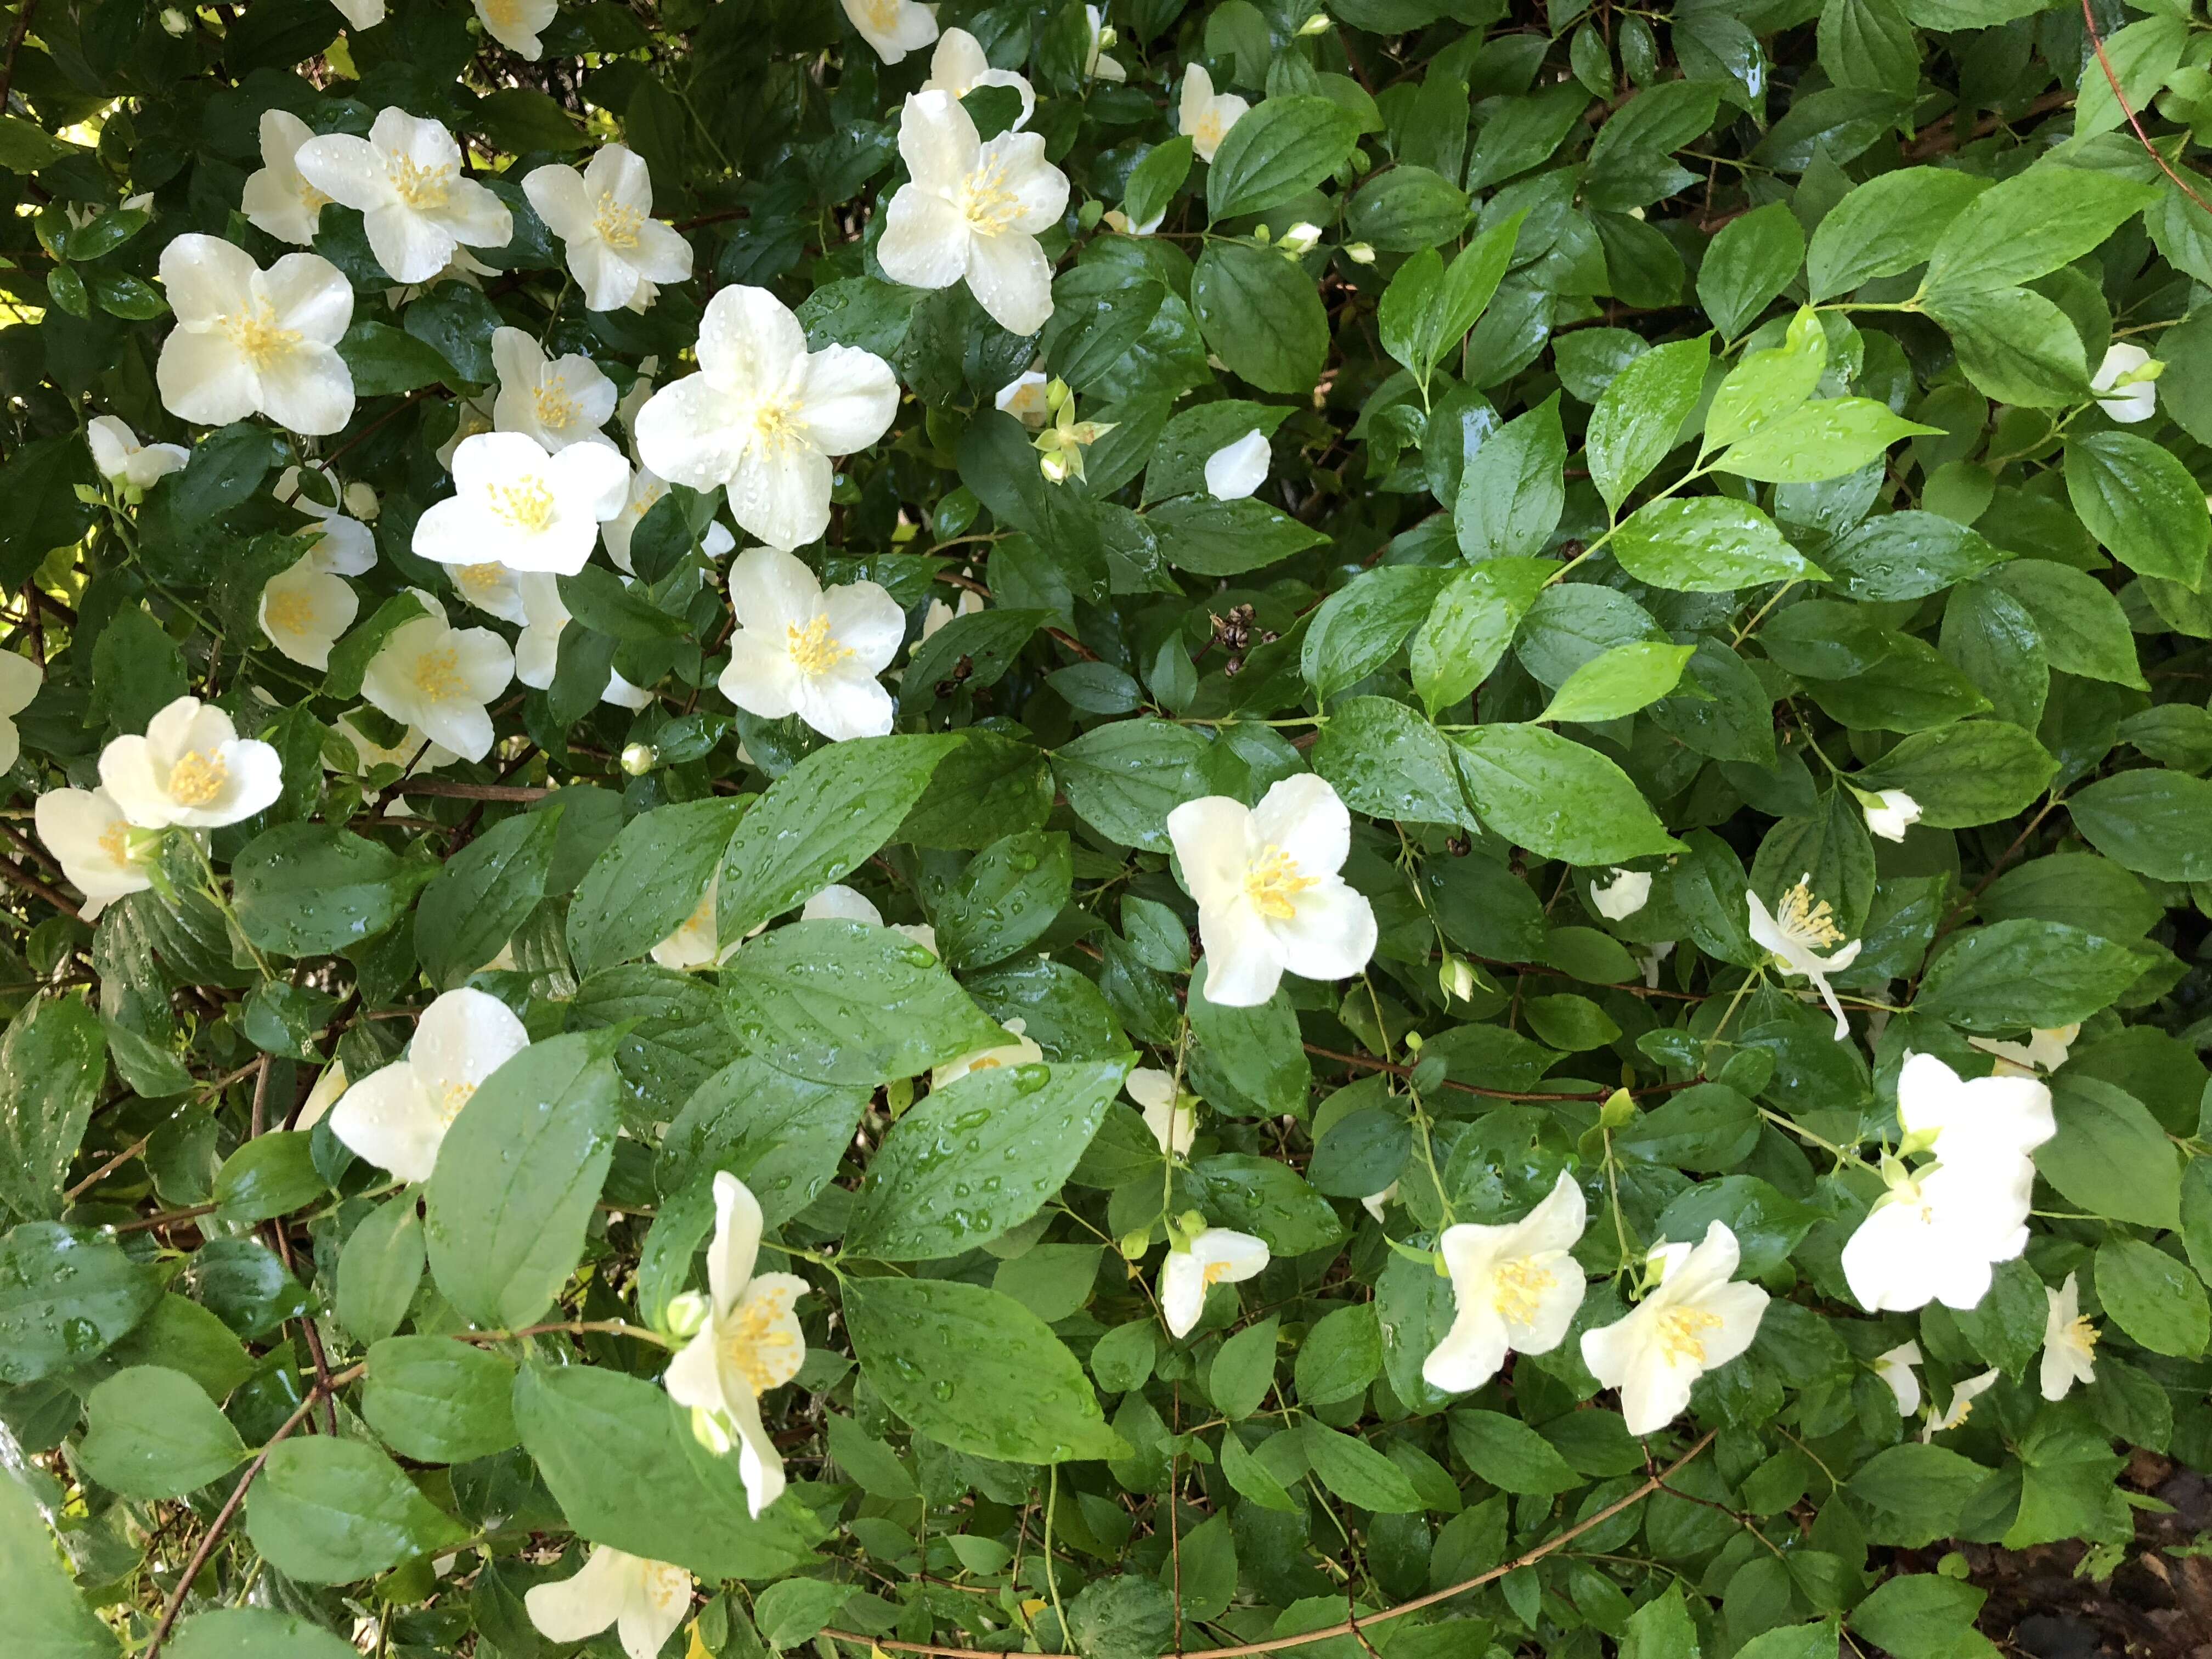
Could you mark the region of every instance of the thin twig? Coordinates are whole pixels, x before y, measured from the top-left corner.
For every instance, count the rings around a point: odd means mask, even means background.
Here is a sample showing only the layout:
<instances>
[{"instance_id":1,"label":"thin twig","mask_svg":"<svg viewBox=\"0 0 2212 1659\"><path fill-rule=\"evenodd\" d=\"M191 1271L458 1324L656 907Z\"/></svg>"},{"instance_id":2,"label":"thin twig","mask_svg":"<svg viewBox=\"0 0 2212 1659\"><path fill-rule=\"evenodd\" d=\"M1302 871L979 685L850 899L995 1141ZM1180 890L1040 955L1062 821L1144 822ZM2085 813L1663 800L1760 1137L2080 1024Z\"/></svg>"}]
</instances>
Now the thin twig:
<instances>
[{"instance_id":1,"label":"thin twig","mask_svg":"<svg viewBox=\"0 0 2212 1659\"><path fill-rule=\"evenodd\" d=\"M420 776L402 778L384 793L391 795L437 797L486 801L533 803L556 793L551 787L483 784Z\"/></svg>"},{"instance_id":2,"label":"thin twig","mask_svg":"<svg viewBox=\"0 0 2212 1659\"><path fill-rule=\"evenodd\" d=\"M11 860L0 857L0 875L52 906L72 919L82 919L78 908L46 883L30 874Z\"/></svg>"},{"instance_id":3,"label":"thin twig","mask_svg":"<svg viewBox=\"0 0 2212 1659\"><path fill-rule=\"evenodd\" d=\"M0 819L0 833L33 859L57 876L66 876L63 866L43 848L25 835L12 823Z\"/></svg>"},{"instance_id":4,"label":"thin twig","mask_svg":"<svg viewBox=\"0 0 2212 1659\"><path fill-rule=\"evenodd\" d=\"M2212 216L2212 209L2160 151L2146 132L2137 113L2126 95L2108 57L2089 0L2081 0L2085 25L2100 65L2128 123L2141 144L2165 175L2198 207Z\"/></svg>"},{"instance_id":5,"label":"thin twig","mask_svg":"<svg viewBox=\"0 0 2212 1659\"><path fill-rule=\"evenodd\" d=\"M18 13L5 50L4 61L0 61L0 113L4 113L11 86L17 55L27 36L37 0L21 0Z\"/></svg>"}]
</instances>

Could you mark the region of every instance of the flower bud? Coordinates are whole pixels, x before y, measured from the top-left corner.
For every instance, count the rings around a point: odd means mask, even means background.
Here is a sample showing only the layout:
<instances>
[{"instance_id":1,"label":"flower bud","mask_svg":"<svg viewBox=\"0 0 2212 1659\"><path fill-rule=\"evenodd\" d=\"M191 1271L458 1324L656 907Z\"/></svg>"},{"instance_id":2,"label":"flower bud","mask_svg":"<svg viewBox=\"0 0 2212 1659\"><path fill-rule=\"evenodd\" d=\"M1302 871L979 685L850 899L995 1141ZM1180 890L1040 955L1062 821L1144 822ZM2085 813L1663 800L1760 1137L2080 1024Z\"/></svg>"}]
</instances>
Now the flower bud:
<instances>
[{"instance_id":1,"label":"flower bud","mask_svg":"<svg viewBox=\"0 0 2212 1659\"><path fill-rule=\"evenodd\" d=\"M1471 1000L1478 982L1473 964L1466 959L1454 956L1447 956L1439 969L1439 983L1442 993L1448 1000L1467 1001Z\"/></svg>"},{"instance_id":2,"label":"flower bud","mask_svg":"<svg viewBox=\"0 0 2212 1659\"><path fill-rule=\"evenodd\" d=\"M1064 483L1071 474L1072 465L1068 457L1065 452L1056 450L1040 455L1040 471L1046 481L1055 485Z\"/></svg>"},{"instance_id":3,"label":"flower bud","mask_svg":"<svg viewBox=\"0 0 2212 1659\"><path fill-rule=\"evenodd\" d=\"M1362 265L1372 265L1376 258L1376 252L1370 243L1357 242L1345 246L1343 252L1353 263Z\"/></svg>"},{"instance_id":4,"label":"flower bud","mask_svg":"<svg viewBox=\"0 0 2212 1659\"><path fill-rule=\"evenodd\" d=\"M1109 50L1118 44L1118 32L1112 25L1106 25L1100 27L1096 37L1096 47L1102 52Z\"/></svg>"},{"instance_id":5,"label":"flower bud","mask_svg":"<svg viewBox=\"0 0 2212 1659\"><path fill-rule=\"evenodd\" d=\"M1333 21L1325 11L1317 11L1306 18L1296 31L1296 36L1303 38L1314 36L1326 32L1334 27Z\"/></svg>"},{"instance_id":6,"label":"flower bud","mask_svg":"<svg viewBox=\"0 0 2212 1659\"><path fill-rule=\"evenodd\" d=\"M1311 250L1319 241L1322 234L1320 226L1304 221L1295 223L1284 233L1279 246L1287 252L1301 255Z\"/></svg>"},{"instance_id":7,"label":"flower bud","mask_svg":"<svg viewBox=\"0 0 2212 1659\"><path fill-rule=\"evenodd\" d=\"M374 522L381 508L379 499L374 489L364 482L356 481L346 487L343 498L345 508L348 514L364 523Z\"/></svg>"},{"instance_id":8,"label":"flower bud","mask_svg":"<svg viewBox=\"0 0 2212 1659\"><path fill-rule=\"evenodd\" d=\"M705 1326L710 1310L707 1298L696 1291L685 1291L672 1298L667 1309L665 1322L668 1334L680 1340L688 1340Z\"/></svg>"},{"instance_id":9,"label":"flower bud","mask_svg":"<svg viewBox=\"0 0 2212 1659\"><path fill-rule=\"evenodd\" d=\"M1151 1247L1150 1228L1140 1228L1127 1233L1117 1241L1117 1249L1127 1260L1134 1261L1140 1259Z\"/></svg>"},{"instance_id":10,"label":"flower bud","mask_svg":"<svg viewBox=\"0 0 2212 1659\"><path fill-rule=\"evenodd\" d=\"M179 9L172 7L163 9L160 15L161 24L167 33L174 38L181 38L191 33L193 26L191 18Z\"/></svg>"},{"instance_id":11,"label":"flower bud","mask_svg":"<svg viewBox=\"0 0 2212 1659\"><path fill-rule=\"evenodd\" d=\"M621 751L620 763L625 774L634 777L642 776L652 771L659 762L658 750L653 745L641 742L632 742Z\"/></svg>"}]
</instances>

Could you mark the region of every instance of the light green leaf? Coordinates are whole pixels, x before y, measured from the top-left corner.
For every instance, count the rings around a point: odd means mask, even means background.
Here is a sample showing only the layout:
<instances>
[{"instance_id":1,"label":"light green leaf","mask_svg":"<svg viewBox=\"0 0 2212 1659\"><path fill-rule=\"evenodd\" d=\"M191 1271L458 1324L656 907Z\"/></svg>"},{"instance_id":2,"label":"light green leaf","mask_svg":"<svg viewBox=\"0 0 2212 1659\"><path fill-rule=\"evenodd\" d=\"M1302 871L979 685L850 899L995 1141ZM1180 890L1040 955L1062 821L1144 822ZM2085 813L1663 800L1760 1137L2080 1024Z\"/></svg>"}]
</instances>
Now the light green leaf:
<instances>
[{"instance_id":1,"label":"light green leaf","mask_svg":"<svg viewBox=\"0 0 2212 1659\"><path fill-rule=\"evenodd\" d=\"M1697 646L1646 641L1616 647L1580 665L1565 682L1537 719L1540 721L1599 722L1629 714L1670 694L1680 682L1684 666L1698 649Z\"/></svg>"},{"instance_id":2,"label":"light green leaf","mask_svg":"<svg viewBox=\"0 0 2212 1659\"><path fill-rule=\"evenodd\" d=\"M1587 460L1592 482L1613 513L1680 439L1682 428L1697 404L1711 355L1708 336L1659 345L1638 357L1616 375L1592 410L1587 434Z\"/></svg>"},{"instance_id":3,"label":"light green leaf","mask_svg":"<svg viewBox=\"0 0 2212 1659\"><path fill-rule=\"evenodd\" d=\"M1454 735L1454 748L1464 786L1486 824L1510 841L1543 855L1579 865L1606 865L1680 850L1632 781L1616 764L1595 750L1538 726L1500 722Z\"/></svg>"},{"instance_id":4,"label":"light green leaf","mask_svg":"<svg viewBox=\"0 0 2212 1659\"><path fill-rule=\"evenodd\" d=\"M1719 495L1653 501L1624 522L1608 546L1621 567L1638 580L1656 586L1692 592L1723 592L1769 582L1823 579L1826 574L1785 541L1771 520L1750 504Z\"/></svg>"},{"instance_id":5,"label":"light green leaf","mask_svg":"<svg viewBox=\"0 0 2212 1659\"><path fill-rule=\"evenodd\" d=\"M61 1213L64 1181L102 1089L106 1070L106 1040L100 1019L82 997L66 994L37 996L10 1022L0 1046L0 1201L27 1219L47 1218Z\"/></svg>"},{"instance_id":6,"label":"light green leaf","mask_svg":"<svg viewBox=\"0 0 2212 1659\"><path fill-rule=\"evenodd\" d=\"M88 1428L76 1455L95 1481L126 1497L155 1499L173 1498L210 1483L237 1465L247 1455L238 1433L196 1381L179 1371L157 1366L134 1366L117 1373L92 1390L86 1401Z\"/></svg>"},{"instance_id":7,"label":"light green leaf","mask_svg":"<svg viewBox=\"0 0 2212 1659\"><path fill-rule=\"evenodd\" d=\"M369 1577L409 1559L452 1548L468 1535L468 1529L433 1505L381 1451L361 1441L316 1434L287 1439L271 1449L246 1503L246 1529L256 1549L276 1569L306 1584L339 1584Z\"/></svg>"}]
</instances>

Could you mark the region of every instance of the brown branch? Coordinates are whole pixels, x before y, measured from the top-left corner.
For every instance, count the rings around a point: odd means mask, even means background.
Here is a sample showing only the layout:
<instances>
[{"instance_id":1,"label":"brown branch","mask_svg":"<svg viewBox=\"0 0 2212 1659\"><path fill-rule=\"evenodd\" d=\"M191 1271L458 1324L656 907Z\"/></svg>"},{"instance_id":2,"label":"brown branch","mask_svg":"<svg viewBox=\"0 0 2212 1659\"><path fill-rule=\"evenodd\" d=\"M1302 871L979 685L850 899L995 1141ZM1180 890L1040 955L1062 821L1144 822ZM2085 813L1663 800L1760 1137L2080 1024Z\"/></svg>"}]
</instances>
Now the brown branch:
<instances>
[{"instance_id":1,"label":"brown branch","mask_svg":"<svg viewBox=\"0 0 2212 1659\"><path fill-rule=\"evenodd\" d=\"M112 1156L82 1179L65 1190L63 1195L65 1203L73 1203L87 1191L148 1148L153 1135L149 1133Z\"/></svg>"},{"instance_id":2,"label":"brown branch","mask_svg":"<svg viewBox=\"0 0 2212 1659\"><path fill-rule=\"evenodd\" d=\"M2212 216L2212 209L2158 149L2147 133L2137 113L2130 102L2106 53L2105 43L2096 24L2089 0L2081 0L2081 8L2086 27L2100 65L2128 123L2141 144L2165 175L2199 208Z\"/></svg>"},{"instance_id":3,"label":"brown branch","mask_svg":"<svg viewBox=\"0 0 2212 1659\"><path fill-rule=\"evenodd\" d=\"M532 803L543 799L556 792L550 787L481 784L421 776L403 778L384 793L395 796L419 795L485 801Z\"/></svg>"},{"instance_id":4,"label":"brown branch","mask_svg":"<svg viewBox=\"0 0 2212 1659\"><path fill-rule=\"evenodd\" d=\"M1918 161L1937 154L1948 152L2002 130L2066 106L2075 102L2075 94L2062 88L2045 94L2032 102L2020 115L2010 118L1996 112L1985 117L1963 137L1952 125L1931 129L1905 149L1904 155L1909 161Z\"/></svg>"},{"instance_id":5,"label":"brown branch","mask_svg":"<svg viewBox=\"0 0 2212 1659\"><path fill-rule=\"evenodd\" d=\"M57 877L65 877L66 873L62 866L42 848L25 835L12 823L5 820L0 820L0 833Z\"/></svg>"},{"instance_id":6,"label":"brown branch","mask_svg":"<svg viewBox=\"0 0 2212 1659\"><path fill-rule=\"evenodd\" d=\"M1679 1458L1627 1494L1581 1522L1514 1559L1465 1581L1358 1620L1354 1618L1322 1629L1244 1644L1203 1650L1205 1659L1239 1659L1284 1650L1345 1636L1361 1637L1366 1628L1437 1604L1492 1583L1544 1559L1663 1488L1668 1480L1703 1453L1716 1439L1716 1431L1708 1431ZM990 1650L879 1638L827 1627L820 1633L842 1642L943 1659L999 1659ZM1056 1655L1045 1659L1072 1659L1072 1656Z\"/></svg>"},{"instance_id":7,"label":"brown branch","mask_svg":"<svg viewBox=\"0 0 2212 1659\"><path fill-rule=\"evenodd\" d=\"M0 875L52 906L72 919L82 919L78 908L49 884L25 871L11 860L0 857Z\"/></svg>"},{"instance_id":8,"label":"brown branch","mask_svg":"<svg viewBox=\"0 0 2212 1659\"><path fill-rule=\"evenodd\" d=\"M432 395L442 395L442 388L434 386L418 389L408 394L399 404L364 427L352 437L337 446L323 461L325 466L332 465L343 456L419 402Z\"/></svg>"},{"instance_id":9,"label":"brown branch","mask_svg":"<svg viewBox=\"0 0 2212 1659\"><path fill-rule=\"evenodd\" d=\"M5 49L4 61L0 61L0 113L4 113L12 82L17 55L27 36L37 0L21 0L18 12Z\"/></svg>"}]
</instances>

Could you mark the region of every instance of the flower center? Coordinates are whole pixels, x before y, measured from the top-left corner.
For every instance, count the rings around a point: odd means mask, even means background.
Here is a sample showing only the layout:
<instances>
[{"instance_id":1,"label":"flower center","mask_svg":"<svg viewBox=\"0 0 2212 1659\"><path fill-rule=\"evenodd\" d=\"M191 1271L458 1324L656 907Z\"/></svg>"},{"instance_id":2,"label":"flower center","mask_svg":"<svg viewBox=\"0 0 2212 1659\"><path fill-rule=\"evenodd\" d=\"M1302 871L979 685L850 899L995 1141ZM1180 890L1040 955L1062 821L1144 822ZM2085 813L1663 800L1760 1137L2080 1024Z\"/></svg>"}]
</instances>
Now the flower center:
<instances>
[{"instance_id":1,"label":"flower center","mask_svg":"<svg viewBox=\"0 0 2212 1659\"><path fill-rule=\"evenodd\" d=\"M667 486L664 483L656 482L645 487L629 506L629 515L632 520L640 520L666 495Z\"/></svg>"},{"instance_id":2,"label":"flower center","mask_svg":"<svg viewBox=\"0 0 2212 1659\"><path fill-rule=\"evenodd\" d=\"M519 0L484 0L484 11L488 21L494 26L503 28L511 28L519 21L520 12Z\"/></svg>"},{"instance_id":3,"label":"flower center","mask_svg":"<svg viewBox=\"0 0 2212 1659\"><path fill-rule=\"evenodd\" d=\"M862 9L871 27L878 33L888 33L894 30L903 0L861 0Z\"/></svg>"},{"instance_id":4,"label":"flower center","mask_svg":"<svg viewBox=\"0 0 2212 1659\"><path fill-rule=\"evenodd\" d=\"M188 807L201 807L215 800L222 793L228 781L228 765L221 757L194 750L184 754L172 768L167 790L173 799Z\"/></svg>"},{"instance_id":5,"label":"flower center","mask_svg":"<svg viewBox=\"0 0 2212 1659\"><path fill-rule=\"evenodd\" d=\"M2100 1331L2087 1315L2075 1317L2066 1331L2066 1340L2086 1355L2094 1351L2100 1339Z\"/></svg>"},{"instance_id":6,"label":"flower center","mask_svg":"<svg viewBox=\"0 0 2212 1659\"><path fill-rule=\"evenodd\" d=\"M1492 1272L1492 1307L1501 1318L1517 1324L1529 1325L1540 1308L1543 1293L1553 1288L1558 1282L1554 1273L1536 1266L1533 1261L1524 1258L1501 1262Z\"/></svg>"},{"instance_id":7,"label":"flower center","mask_svg":"<svg viewBox=\"0 0 2212 1659\"><path fill-rule=\"evenodd\" d=\"M1231 1263L1224 1260L1213 1260L1206 1262L1202 1269L1202 1281L1206 1285L1210 1286L1223 1281L1230 1271Z\"/></svg>"},{"instance_id":8,"label":"flower center","mask_svg":"<svg viewBox=\"0 0 2212 1659\"><path fill-rule=\"evenodd\" d=\"M552 429L565 429L576 417L579 410L576 403L566 392L565 377L557 375L539 384L533 395L534 413L538 424Z\"/></svg>"},{"instance_id":9,"label":"flower center","mask_svg":"<svg viewBox=\"0 0 2212 1659\"><path fill-rule=\"evenodd\" d=\"M292 353L301 342L301 332L279 326L273 308L264 302L256 302L248 309L228 313L222 319L222 329L241 355L256 371L266 371L276 361Z\"/></svg>"},{"instance_id":10,"label":"flower center","mask_svg":"<svg viewBox=\"0 0 2212 1659\"><path fill-rule=\"evenodd\" d=\"M800 447L806 441L806 429L799 408L793 402L773 401L761 404L754 414L754 425L761 446L772 453L785 453Z\"/></svg>"},{"instance_id":11,"label":"flower center","mask_svg":"<svg viewBox=\"0 0 2212 1659\"><path fill-rule=\"evenodd\" d=\"M1688 1362L1704 1365L1707 1352L1701 1334L1720 1328L1724 1322L1717 1315L1698 1308L1676 1308L1662 1314L1656 1322L1663 1356L1670 1364Z\"/></svg>"},{"instance_id":12,"label":"flower center","mask_svg":"<svg viewBox=\"0 0 2212 1659\"><path fill-rule=\"evenodd\" d=\"M1191 135L1195 144L1209 148L1218 148L1225 134L1218 112L1209 109L1198 121L1194 133Z\"/></svg>"},{"instance_id":13,"label":"flower center","mask_svg":"<svg viewBox=\"0 0 2212 1659\"><path fill-rule=\"evenodd\" d=\"M1279 920L1290 920L1296 915L1296 896L1318 884L1318 878L1303 875L1296 860L1277 846L1269 845L1248 868L1243 889L1249 902L1262 915Z\"/></svg>"},{"instance_id":14,"label":"flower center","mask_svg":"<svg viewBox=\"0 0 2212 1659\"><path fill-rule=\"evenodd\" d=\"M442 1126L449 1129L477 1091L477 1085L468 1082L450 1082L443 1085L436 1108Z\"/></svg>"},{"instance_id":15,"label":"flower center","mask_svg":"<svg viewBox=\"0 0 2212 1659\"><path fill-rule=\"evenodd\" d=\"M526 483L514 485L495 485L490 489L495 514L518 528L534 534L543 533L550 528L556 515L556 502L544 481L534 478Z\"/></svg>"},{"instance_id":16,"label":"flower center","mask_svg":"<svg viewBox=\"0 0 2212 1659\"><path fill-rule=\"evenodd\" d=\"M125 821L118 819L100 834L96 842L100 850L117 864L125 865L132 861L129 836L129 826Z\"/></svg>"},{"instance_id":17,"label":"flower center","mask_svg":"<svg viewBox=\"0 0 2212 1659\"><path fill-rule=\"evenodd\" d=\"M844 659L855 654L853 649L843 646L829 634L830 622L826 615L817 615L803 629L795 624L787 624L787 646L791 660L801 672L811 677L823 674Z\"/></svg>"},{"instance_id":18,"label":"flower center","mask_svg":"<svg viewBox=\"0 0 2212 1659\"><path fill-rule=\"evenodd\" d=\"M976 235L995 236L1006 230L1022 209L1018 195L1006 184L1007 162L1000 156L989 157L965 177L954 204Z\"/></svg>"},{"instance_id":19,"label":"flower center","mask_svg":"<svg viewBox=\"0 0 2212 1659\"><path fill-rule=\"evenodd\" d=\"M1803 879L1782 896L1776 918L1780 930L1797 943L1824 949L1843 942L1844 935L1834 919L1829 902L1814 900L1807 883Z\"/></svg>"},{"instance_id":20,"label":"flower center","mask_svg":"<svg viewBox=\"0 0 2212 1659\"><path fill-rule=\"evenodd\" d=\"M801 1340L785 1327L793 1297L788 1289L750 1293L722 1325L716 1345L723 1364L740 1375L756 1396L791 1379L803 1358Z\"/></svg>"},{"instance_id":21,"label":"flower center","mask_svg":"<svg viewBox=\"0 0 2212 1659\"><path fill-rule=\"evenodd\" d=\"M644 216L640 209L617 202L611 194L602 193L599 198L592 222L593 228L601 240L610 246L620 251L634 250L639 246Z\"/></svg>"},{"instance_id":22,"label":"flower center","mask_svg":"<svg viewBox=\"0 0 2212 1659\"><path fill-rule=\"evenodd\" d=\"M302 634L311 631L315 617L313 602L305 594L295 590L278 593L270 599L267 606L267 618L273 629L283 633Z\"/></svg>"},{"instance_id":23,"label":"flower center","mask_svg":"<svg viewBox=\"0 0 2212 1659\"><path fill-rule=\"evenodd\" d=\"M448 203L456 168L449 162L427 167L405 156L387 157L387 173L395 193L403 204L416 211L428 211L444 208Z\"/></svg>"},{"instance_id":24,"label":"flower center","mask_svg":"<svg viewBox=\"0 0 2212 1659\"><path fill-rule=\"evenodd\" d=\"M416 659L412 678L416 689L431 702L440 702L459 696L465 689L465 681L459 665L457 650L451 647L423 652Z\"/></svg>"},{"instance_id":25,"label":"flower center","mask_svg":"<svg viewBox=\"0 0 2212 1659\"><path fill-rule=\"evenodd\" d=\"M321 208L331 204L332 199L316 188L302 175L295 175L294 188L295 196L303 207L311 213L319 213Z\"/></svg>"},{"instance_id":26,"label":"flower center","mask_svg":"<svg viewBox=\"0 0 2212 1659\"><path fill-rule=\"evenodd\" d=\"M506 574L505 567L496 562L487 562L459 567L455 572L455 580L465 593L475 599L495 593L502 586Z\"/></svg>"}]
</instances>

